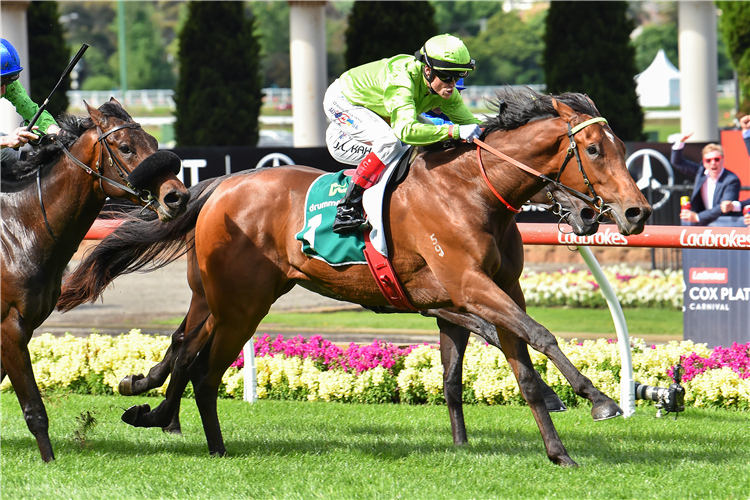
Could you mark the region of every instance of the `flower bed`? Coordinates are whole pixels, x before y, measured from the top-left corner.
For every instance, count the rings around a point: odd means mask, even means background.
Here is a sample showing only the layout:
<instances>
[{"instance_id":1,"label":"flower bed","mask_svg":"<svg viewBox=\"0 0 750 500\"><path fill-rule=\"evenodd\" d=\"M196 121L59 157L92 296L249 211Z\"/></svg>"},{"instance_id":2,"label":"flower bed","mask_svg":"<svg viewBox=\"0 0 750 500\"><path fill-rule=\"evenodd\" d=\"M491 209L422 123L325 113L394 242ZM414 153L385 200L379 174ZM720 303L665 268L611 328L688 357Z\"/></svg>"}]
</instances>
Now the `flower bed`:
<instances>
[{"instance_id":1,"label":"flower bed","mask_svg":"<svg viewBox=\"0 0 750 500\"><path fill-rule=\"evenodd\" d=\"M623 307L657 307L681 309L683 304L684 281L682 271L661 271L657 270L649 271L620 265L603 267L603 271ZM571 270L549 273L525 272L520 281L528 307L529 306L607 307L606 301L590 271L586 270L577 271Z\"/></svg>"},{"instance_id":2,"label":"flower bed","mask_svg":"<svg viewBox=\"0 0 750 500\"><path fill-rule=\"evenodd\" d=\"M367 346L352 344L345 350L318 336L285 339L280 335L275 338L265 334L256 339L255 346L259 398L375 403L386 402L444 404L442 392L442 368L439 349L425 345L401 348L378 340ZM116 393L119 380L130 373L146 373L163 355L169 345L169 337L144 335L136 329L115 338L94 334L87 338L57 337L48 334L32 339L29 346L37 382L41 390L62 390L80 393L109 394ZM631 339L635 381L645 384L666 387L672 383L670 369L681 360L686 369L683 381L686 405L750 410L750 343L712 350L691 341L673 342L663 345L647 346L641 339ZM463 374L464 402L487 404L523 404L514 376L501 351L472 339L466 351ZM601 390L614 399L619 399L620 363L617 342L604 340L578 342L557 340L570 361ZM541 354L530 349L532 362L548 383L569 406L581 403L557 368ZM241 356L225 373L220 394L229 397L243 397L244 360ZM4 391L11 390L7 376L0 387ZM166 384L153 393L164 395Z\"/></svg>"}]
</instances>

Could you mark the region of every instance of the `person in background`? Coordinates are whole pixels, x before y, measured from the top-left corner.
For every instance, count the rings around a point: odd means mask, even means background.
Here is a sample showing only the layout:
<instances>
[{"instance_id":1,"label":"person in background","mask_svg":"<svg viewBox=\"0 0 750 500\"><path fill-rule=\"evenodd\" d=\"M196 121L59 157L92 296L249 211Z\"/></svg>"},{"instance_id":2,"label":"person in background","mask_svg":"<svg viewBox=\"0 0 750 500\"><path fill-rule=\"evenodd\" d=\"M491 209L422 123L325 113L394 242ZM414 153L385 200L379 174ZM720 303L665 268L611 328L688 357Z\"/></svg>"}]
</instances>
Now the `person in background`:
<instances>
[{"instance_id":1,"label":"person in background","mask_svg":"<svg viewBox=\"0 0 750 500\"><path fill-rule=\"evenodd\" d=\"M720 145L711 143L705 146L702 151L702 165L683 158L683 150L685 142L692 134L692 132L682 136L673 146L670 161L675 168L686 175L694 177L694 189L690 198L691 204L691 210L682 210L679 217L682 221L698 225L708 225L722 215L722 202L739 198L740 180L735 174L724 168L724 156L723 149Z\"/></svg>"},{"instance_id":2,"label":"person in background","mask_svg":"<svg viewBox=\"0 0 750 500\"><path fill-rule=\"evenodd\" d=\"M723 201L721 205L722 212L726 213L737 212L742 212L745 206L750 206L750 197L742 201L737 201L739 199ZM739 120L744 142L749 156L750 154L750 115L745 115ZM744 215L743 222L750 227L750 212Z\"/></svg>"},{"instance_id":3,"label":"person in background","mask_svg":"<svg viewBox=\"0 0 750 500\"><path fill-rule=\"evenodd\" d=\"M39 109L38 105L32 101L18 79L23 68L18 53L11 43L0 37L0 96L13 104L16 110L27 123L32 119ZM21 126L9 134L0 133L0 153L3 167L17 160L19 156L18 148L32 140L36 140L39 135L31 131L26 131L26 126ZM57 134L60 129L51 115L45 109L40 116L33 130L42 134Z\"/></svg>"},{"instance_id":4,"label":"person in background","mask_svg":"<svg viewBox=\"0 0 750 500\"><path fill-rule=\"evenodd\" d=\"M341 234L361 229L367 224L362 207L363 192L376 183L387 167L398 161L410 146L424 146L454 138L471 142L482 134L479 121L465 105L459 93L455 91L456 82L475 68L475 63L463 42L455 36L445 34L430 38L414 56L403 54L369 63L350 69L329 86L323 101L324 110L331 123L326 134L326 142L332 156L339 161L358 165L344 197L338 204L332 231ZM455 125L424 123L419 120L420 114L438 106ZM353 144L351 157L342 156L338 150L344 142Z\"/></svg>"}]
</instances>

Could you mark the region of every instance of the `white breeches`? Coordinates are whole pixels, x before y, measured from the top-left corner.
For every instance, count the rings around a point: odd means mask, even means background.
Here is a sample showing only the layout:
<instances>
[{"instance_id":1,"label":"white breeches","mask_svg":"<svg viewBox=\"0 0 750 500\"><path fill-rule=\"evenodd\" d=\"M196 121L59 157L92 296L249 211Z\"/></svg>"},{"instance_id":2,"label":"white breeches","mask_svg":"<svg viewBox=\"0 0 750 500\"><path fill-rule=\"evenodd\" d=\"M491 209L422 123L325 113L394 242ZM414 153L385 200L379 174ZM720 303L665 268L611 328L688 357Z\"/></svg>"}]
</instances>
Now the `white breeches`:
<instances>
[{"instance_id":1,"label":"white breeches","mask_svg":"<svg viewBox=\"0 0 750 500\"><path fill-rule=\"evenodd\" d=\"M373 152L384 165L388 166L392 162L400 158L409 146L403 143L396 137L388 123L381 117L372 111L362 106L352 104L341 92L339 79L330 85L325 94L323 104L326 115L331 122L326 131L326 143L329 151L333 158L342 163L357 166L368 153Z\"/></svg>"}]
</instances>

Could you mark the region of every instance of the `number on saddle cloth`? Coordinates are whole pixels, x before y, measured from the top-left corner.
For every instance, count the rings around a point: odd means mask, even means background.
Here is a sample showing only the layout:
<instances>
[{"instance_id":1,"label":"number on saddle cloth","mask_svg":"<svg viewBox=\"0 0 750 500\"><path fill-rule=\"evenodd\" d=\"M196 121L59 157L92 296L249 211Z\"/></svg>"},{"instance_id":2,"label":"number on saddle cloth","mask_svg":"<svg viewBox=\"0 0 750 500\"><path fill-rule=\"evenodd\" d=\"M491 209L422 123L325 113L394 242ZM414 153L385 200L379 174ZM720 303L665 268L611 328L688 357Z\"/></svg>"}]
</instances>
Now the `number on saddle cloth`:
<instances>
[{"instance_id":1,"label":"number on saddle cloth","mask_svg":"<svg viewBox=\"0 0 750 500\"><path fill-rule=\"evenodd\" d=\"M345 234L337 234L332 232L332 225L335 218L338 201L343 197L352 178L346 175L344 170L334 174L325 174L317 178L308 190L304 207L305 213L304 226L296 235L296 239L302 242L302 252L311 257L322 260L333 266L356 264L366 264L364 253L365 244L363 233L359 231Z\"/></svg>"}]
</instances>

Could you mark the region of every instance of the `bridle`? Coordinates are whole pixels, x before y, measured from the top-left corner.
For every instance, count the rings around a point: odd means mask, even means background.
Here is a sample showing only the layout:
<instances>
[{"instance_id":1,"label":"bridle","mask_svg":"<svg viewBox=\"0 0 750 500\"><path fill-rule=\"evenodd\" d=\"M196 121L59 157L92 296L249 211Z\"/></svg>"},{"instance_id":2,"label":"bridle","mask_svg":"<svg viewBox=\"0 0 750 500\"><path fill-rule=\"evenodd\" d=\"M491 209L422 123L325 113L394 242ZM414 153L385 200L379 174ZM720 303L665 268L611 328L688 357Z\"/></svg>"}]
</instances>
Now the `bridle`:
<instances>
[{"instance_id":1,"label":"bridle","mask_svg":"<svg viewBox=\"0 0 750 500\"><path fill-rule=\"evenodd\" d=\"M495 149L479 139L474 139L474 143L477 144L477 159L483 177L486 183L495 196L503 203L506 208L515 213L522 211L510 205L493 187L487 175L482 160L481 153L482 149L541 179L548 184L553 184L594 207L599 213L597 220L605 216L611 209L596 192L584 169L574 137L576 133L595 123L608 123L604 117L595 117L573 127L567 122L567 136L570 142L565 159L558 172L557 178L553 179ZM584 182L592 196L589 196L561 183L560 179L565 168L573 157L575 157ZM548 195L554 204L560 205L549 190Z\"/></svg>"},{"instance_id":2,"label":"bridle","mask_svg":"<svg viewBox=\"0 0 750 500\"><path fill-rule=\"evenodd\" d=\"M97 124L98 142L106 147L110 166L114 167L123 183L117 182L103 175L101 170L103 162L104 148L100 146L100 153L94 169L85 164L75 157L62 143L58 142L64 154L76 165L92 176L98 179L101 190L105 195L109 196L104 187L103 181L138 198L143 206L141 214L157 201L148 190L135 187L127 179L128 172L117 157L106 139L110 135L115 132L127 128L141 128L140 123L126 122L103 133ZM61 244L53 232L49 223L42 197L41 174L42 166L40 163L36 174L38 197L44 221L49 233L57 244ZM48 135L49 141L56 142L56 135Z\"/></svg>"}]
</instances>

